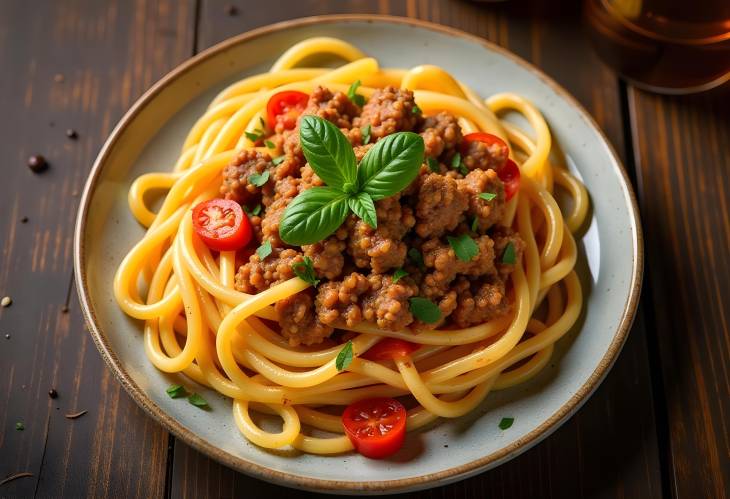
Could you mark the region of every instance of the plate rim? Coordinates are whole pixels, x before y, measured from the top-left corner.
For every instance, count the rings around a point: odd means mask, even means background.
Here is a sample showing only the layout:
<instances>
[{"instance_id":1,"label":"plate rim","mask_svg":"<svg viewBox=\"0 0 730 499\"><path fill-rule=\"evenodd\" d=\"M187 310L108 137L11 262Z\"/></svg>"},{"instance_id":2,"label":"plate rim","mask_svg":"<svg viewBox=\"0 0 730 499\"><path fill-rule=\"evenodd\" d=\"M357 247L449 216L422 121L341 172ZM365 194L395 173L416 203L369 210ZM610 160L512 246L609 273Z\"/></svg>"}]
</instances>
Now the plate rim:
<instances>
[{"instance_id":1,"label":"plate rim","mask_svg":"<svg viewBox=\"0 0 730 499\"><path fill-rule=\"evenodd\" d=\"M380 14L335 14L313 16L282 21L250 30L222 41L177 65L141 95L118 122L99 151L86 181L78 209L74 233L74 270L77 293L87 327L96 347L113 374L136 403L165 429L197 450L236 470L263 480L286 486L330 493L355 493L404 492L457 481L494 467L513 458L537 444L558 428L581 407L599 386L615 362L625 342L635 317L641 291L644 262L644 246L641 223L634 190L624 165L602 130L582 105L565 89L535 66L493 42L458 29L418 19ZM536 76L575 109L583 120L599 134L620 174L622 186L629 201L630 226L633 230L631 282L623 313L608 348L595 369L572 397L538 426L516 441L492 453L464 464L429 474L393 480L371 481L346 481L316 478L275 470L229 453L211 444L188 429L179 421L165 412L147 396L129 375L121 364L102 329L98 326L95 312L91 303L85 270L84 235L92 192L95 188L110 152L128 125L152 99L173 80L205 60L238 44L290 28L340 22L388 23L422 28L460 38L480 45L510 59Z\"/></svg>"}]
</instances>

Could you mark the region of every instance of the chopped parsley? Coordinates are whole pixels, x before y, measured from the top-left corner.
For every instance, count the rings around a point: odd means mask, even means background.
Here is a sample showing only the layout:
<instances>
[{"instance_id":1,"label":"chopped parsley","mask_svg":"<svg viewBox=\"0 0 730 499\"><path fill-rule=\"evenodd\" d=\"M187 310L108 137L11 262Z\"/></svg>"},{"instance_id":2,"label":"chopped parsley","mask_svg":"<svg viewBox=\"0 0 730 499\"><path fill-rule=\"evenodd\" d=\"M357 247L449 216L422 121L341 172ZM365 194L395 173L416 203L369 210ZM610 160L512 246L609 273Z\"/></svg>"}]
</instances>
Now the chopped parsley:
<instances>
[{"instance_id":1,"label":"chopped parsley","mask_svg":"<svg viewBox=\"0 0 730 499\"><path fill-rule=\"evenodd\" d=\"M258 140L262 138L262 134L250 132L245 132L245 136L250 140L253 142L257 142Z\"/></svg>"},{"instance_id":2,"label":"chopped parsley","mask_svg":"<svg viewBox=\"0 0 730 499\"><path fill-rule=\"evenodd\" d=\"M196 393L193 393L188 396L189 403L197 407L206 409L210 408L208 402L200 395Z\"/></svg>"},{"instance_id":3,"label":"chopped parsley","mask_svg":"<svg viewBox=\"0 0 730 499\"><path fill-rule=\"evenodd\" d=\"M267 240L259 246L259 248L255 251L261 261L265 260L272 252L271 242Z\"/></svg>"},{"instance_id":4,"label":"chopped parsley","mask_svg":"<svg viewBox=\"0 0 730 499\"><path fill-rule=\"evenodd\" d=\"M365 100L364 96L357 94L357 89L361 86L361 82L359 79L352 83L347 92L347 95L350 100L358 106L361 107L365 104Z\"/></svg>"},{"instance_id":5,"label":"chopped parsley","mask_svg":"<svg viewBox=\"0 0 730 499\"><path fill-rule=\"evenodd\" d=\"M414 248L410 248L408 251L408 257L412 263L418 266L421 270L425 269L425 265L422 254L418 249Z\"/></svg>"},{"instance_id":6,"label":"chopped parsley","mask_svg":"<svg viewBox=\"0 0 730 499\"><path fill-rule=\"evenodd\" d=\"M16 422L15 427L16 430L19 431L23 431L25 428L24 423L20 422Z\"/></svg>"},{"instance_id":7,"label":"chopped parsley","mask_svg":"<svg viewBox=\"0 0 730 499\"><path fill-rule=\"evenodd\" d=\"M269 140L265 140L265 142L264 142L267 148L271 149L275 149L276 147L276 146L273 142Z\"/></svg>"},{"instance_id":8,"label":"chopped parsley","mask_svg":"<svg viewBox=\"0 0 730 499\"><path fill-rule=\"evenodd\" d=\"M433 324L437 322L441 319L441 311L439 307L429 299L418 297L412 297L410 300L410 310L416 319L428 324Z\"/></svg>"},{"instance_id":9,"label":"chopped parsley","mask_svg":"<svg viewBox=\"0 0 730 499\"><path fill-rule=\"evenodd\" d=\"M479 194L479 198L480 198L486 201L490 201L496 198L498 194L487 192L483 192Z\"/></svg>"},{"instance_id":10,"label":"chopped parsley","mask_svg":"<svg viewBox=\"0 0 730 499\"><path fill-rule=\"evenodd\" d=\"M351 363L353 359L353 346L351 341L348 341L342 349L338 354L336 358L336 367L339 372L347 368Z\"/></svg>"},{"instance_id":11,"label":"chopped parsley","mask_svg":"<svg viewBox=\"0 0 730 499\"><path fill-rule=\"evenodd\" d=\"M439 162L435 158L429 157L428 159L427 157L427 162L428 166L432 172L437 173L441 172L440 171L440 167Z\"/></svg>"},{"instance_id":12,"label":"chopped parsley","mask_svg":"<svg viewBox=\"0 0 730 499\"><path fill-rule=\"evenodd\" d=\"M394 271L392 278L392 283L397 283L400 279L410 274L406 271L401 268L399 268Z\"/></svg>"},{"instance_id":13,"label":"chopped parsley","mask_svg":"<svg viewBox=\"0 0 730 499\"><path fill-rule=\"evenodd\" d=\"M479 248L475 241L467 234L463 234L457 237L447 236L447 239L455 254L460 260L467 262L472 260L475 256L479 254Z\"/></svg>"},{"instance_id":14,"label":"chopped parsley","mask_svg":"<svg viewBox=\"0 0 730 499\"><path fill-rule=\"evenodd\" d=\"M261 187L268 182L271 173L267 170L261 174L255 173L250 174L248 178L248 182L253 185L257 187Z\"/></svg>"},{"instance_id":15,"label":"chopped parsley","mask_svg":"<svg viewBox=\"0 0 730 499\"><path fill-rule=\"evenodd\" d=\"M473 232L477 232L478 230L478 218L475 216L472 221L471 224L471 231Z\"/></svg>"},{"instance_id":16,"label":"chopped parsley","mask_svg":"<svg viewBox=\"0 0 730 499\"><path fill-rule=\"evenodd\" d=\"M514 246L513 242L510 241L505 248L502 257L502 263L507 264L512 264L512 265L516 264L516 250Z\"/></svg>"},{"instance_id":17,"label":"chopped parsley","mask_svg":"<svg viewBox=\"0 0 730 499\"><path fill-rule=\"evenodd\" d=\"M367 145L370 142L371 138L371 125L369 124L360 129L362 137L362 141L363 145Z\"/></svg>"},{"instance_id":18,"label":"chopped parsley","mask_svg":"<svg viewBox=\"0 0 730 499\"><path fill-rule=\"evenodd\" d=\"M422 111L419 106L414 103L413 107L412 108L412 114L417 115L423 114L422 113Z\"/></svg>"},{"instance_id":19,"label":"chopped parsley","mask_svg":"<svg viewBox=\"0 0 730 499\"><path fill-rule=\"evenodd\" d=\"M173 399L187 396L187 392L182 385L172 385L166 389L166 393Z\"/></svg>"},{"instance_id":20,"label":"chopped parsley","mask_svg":"<svg viewBox=\"0 0 730 499\"><path fill-rule=\"evenodd\" d=\"M272 159L272 164L276 166L283 162L285 159L285 155L282 155Z\"/></svg>"},{"instance_id":21,"label":"chopped parsley","mask_svg":"<svg viewBox=\"0 0 730 499\"><path fill-rule=\"evenodd\" d=\"M291 267L295 274L301 279L315 287L319 284L320 280L316 278L316 275L314 271L313 264L311 260L308 256L304 256L303 261L295 262Z\"/></svg>"},{"instance_id":22,"label":"chopped parsley","mask_svg":"<svg viewBox=\"0 0 730 499\"><path fill-rule=\"evenodd\" d=\"M498 425L501 430L505 430L509 428L513 425L514 419L515 418L509 417L506 417L502 418Z\"/></svg>"},{"instance_id":23,"label":"chopped parsley","mask_svg":"<svg viewBox=\"0 0 730 499\"><path fill-rule=\"evenodd\" d=\"M266 130L266 123L263 118L263 117L260 116L259 119L260 125L261 123L261 128L264 130Z\"/></svg>"},{"instance_id":24,"label":"chopped parsley","mask_svg":"<svg viewBox=\"0 0 730 499\"><path fill-rule=\"evenodd\" d=\"M261 204L257 204L251 211L251 214L255 216L258 216L261 212L262 208Z\"/></svg>"}]
</instances>

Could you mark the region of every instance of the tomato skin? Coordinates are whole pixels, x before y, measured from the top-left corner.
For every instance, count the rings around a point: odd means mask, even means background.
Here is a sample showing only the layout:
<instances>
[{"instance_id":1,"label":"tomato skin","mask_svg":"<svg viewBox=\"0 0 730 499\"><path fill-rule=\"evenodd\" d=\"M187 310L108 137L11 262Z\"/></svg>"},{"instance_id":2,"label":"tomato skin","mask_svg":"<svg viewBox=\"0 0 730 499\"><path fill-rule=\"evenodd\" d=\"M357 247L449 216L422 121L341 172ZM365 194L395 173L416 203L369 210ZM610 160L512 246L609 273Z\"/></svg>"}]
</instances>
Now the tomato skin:
<instances>
[{"instance_id":1,"label":"tomato skin","mask_svg":"<svg viewBox=\"0 0 730 499\"><path fill-rule=\"evenodd\" d=\"M373 459L382 459L391 455L398 451L404 443L407 414L404 406L396 400L391 398L372 398L358 401L347 406L342 416L342 420L345 431L357 451L364 456ZM385 428L385 433L381 432Z\"/></svg>"},{"instance_id":2,"label":"tomato skin","mask_svg":"<svg viewBox=\"0 0 730 499\"><path fill-rule=\"evenodd\" d=\"M505 200L508 201L519 191L520 179L520 170L516 163L510 159L496 172L504 184L505 196Z\"/></svg>"},{"instance_id":3,"label":"tomato skin","mask_svg":"<svg viewBox=\"0 0 730 499\"><path fill-rule=\"evenodd\" d=\"M362 357L368 360L375 361L391 360L391 359L408 355L419 349L420 345L403 340L392 338L384 338L366 352Z\"/></svg>"},{"instance_id":4,"label":"tomato skin","mask_svg":"<svg viewBox=\"0 0 730 499\"><path fill-rule=\"evenodd\" d=\"M220 251L228 251L237 250L247 245L252 236L252 230L250 222L239 204L231 200L217 198L199 203L193 209L192 214L194 230L207 247L213 250Z\"/></svg>"},{"instance_id":5,"label":"tomato skin","mask_svg":"<svg viewBox=\"0 0 730 499\"><path fill-rule=\"evenodd\" d=\"M309 95L303 92L292 90L275 93L269 100L267 104L267 110L268 124L271 129L275 130L279 124L286 130L295 129L297 117L303 112L307 105L309 99Z\"/></svg>"},{"instance_id":6,"label":"tomato skin","mask_svg":"<svg viewBox=\"0 0 730 499\"><path fill-rule=\"evenodd\" d=\"M509 152L509 148L506 142L497 136L495 135L484 132L474 132L464 136L462 140L462 151L471 142L481 142L487 145L491 149L496 146L499 148L499 157L508 158Z\"/></svg>"}]
</instances>

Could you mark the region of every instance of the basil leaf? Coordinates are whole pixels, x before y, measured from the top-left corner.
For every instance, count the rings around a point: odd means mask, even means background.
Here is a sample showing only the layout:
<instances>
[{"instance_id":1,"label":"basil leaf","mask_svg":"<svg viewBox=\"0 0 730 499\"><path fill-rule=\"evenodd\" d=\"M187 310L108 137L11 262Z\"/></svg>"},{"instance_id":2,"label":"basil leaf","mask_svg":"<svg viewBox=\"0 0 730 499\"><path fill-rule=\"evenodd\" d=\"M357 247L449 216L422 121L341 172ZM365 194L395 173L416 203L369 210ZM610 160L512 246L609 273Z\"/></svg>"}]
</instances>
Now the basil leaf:
<instances>
[{"instance_id":1,"label":"basil leaf","mask_svg":"<svg viewBox=\"0 0 730 499\"><path fill-rule=\"evenodd\" d=\"M301 279L315 287L319 284L320 280L316 278L316 275L314 271L313 264L311 260L308 256L304 256L303 261L295 262L291 267L295 274Z\"/></svg>"},{"instance_id":2,"label":"basil leaf","mask_svg":"<svg viewBox=\"0 0 730 499\"><path fill-rule=\"evenodd\" d=\"M390 135L379 141L369 150L363 158L357 171L358 181L361 191L368 192L374 201L396 194L409 185L418 174L424 155L424 141L420 135L410 132L399 132Z\"/></svg>"},{"instance_id":3,"label":"basil leaf","mask_svg":"<svg viewBox=\"0 0 730 499\"><path fill-rule=\"evenodd\" d=\"M351 363L353 359L353 346L351 341L348 341L343 348L338 354L336 358L336 367L339 372L347 368Z\"/></svg>"},{"instance_id":4,"label":"basil leaf","mask_svg":"<svg viewBox=\"0 0 730 499\"><path fill-rule=\"evenodd\" d=\"M313 187L302 192L293 199L286 209L279 225L279 233L282 240L291 245L300 245L312 244L323 240L337 229L344 221L348 213L348 195L337 189L329 187Z\"/></svg>"},{"instance_id":5,"label":"basil leaf","mask_svg":"<svg viewBox=\"0 0 730 499\"><path fill-rule=\"evenodd\" d=\"M467 262L472 260L475 256L479 254L479 249L477 243L467 234L463 234L457 237L447 236L447 239L457 257L461 260Z\"/></svg>"},{"instance_id":6,"label":"basil leaf","mask_svg":"<svg viewBox=\"0 0 730 499\"><path fill-rule=\"evenodd\" d=\"M196 393L192 393L188 398L188 401L193 405L200 408L205 408L205 409L209 408L209 406L206 400L200 395Z\"/></svg>"},{"instance_id":7,"label":"basil leaf","mask_svg":"<svg viewBox=\"0 0 730 499\"><path fill-rule=\"evenodd\" d=\"M261 174L253 173L248 176L248 182L253 185L257 187L261 187L268 182L271 173L267 170Z\"/></svg>"},{"instance_id":8,"label":"basil leaf","mask_svg":"<svg viewBox=\"0 0 730 499\"><path fill-rule=\"evenodd\" d=\"M278 165L284 161L286 157L284 156L286 155L281 155L271 160L273 165Z\"/></svg>"},{"instance_id":9,"label":"basil leaf","mask_svg":"<svg viewBox=\"0 0 730 499\"><path fill-rule=\"evenodd\" d=\"M486 201L490 201L496 198L498 194L487 192L483 192L479 194L479 198L480 198Z\"/></svg>"},{"instance_id":10,"label":"basil leaf","mask_svg":"<svg viewBox=\"0 0 730 499\"><path fill-rule=\"evenodd\" d=\"M510 241L506 246L503 253L502 258L502 263L507 264L516 264L516 250L513 243Z\"/></svg>"},{"instance_id":11,"label":"basil leaf","mask_svg":"<svg viewBox=\"0 0 730 499\"><path fill-rule=\"evenodd\" d=\"M370 142L371 138L371 125L369 124L360 128L362 139L362 145L366 145Z\"/></svg>"},{"instance_id":12,"label":"basil leaf","mask_svg":"<svg viewBox=\"0 0 730 499\"><path fill-rule=\"evenodd\" d=\"M441 318L441 312L438 306L429 299L418 297L412 297L410 300L410 311L416 318L425 323L432 324L438 322Z\"/></svg>"},{"instance_id":13,"label":"basil leaf","mask_svg":"<svg viewBox=\"0 0 730 499\"><path fill-rule=\"evenodd\" d=\"M354 187L357 181L357 173L356 160L353 149L345 135L332 123L319 117L307 115L302 118L300 124L300 141L303 152L310 165L315 172L328 186L344 190L346 184L350 184Z\"/></svg>"},{"instance_id":14,"label":"basil leaf","mask_svg":"<svg viewBox=\"0 0 730 499\"><path fill-rule=\"evenodd\" d=\"M265 260L272 252L272 249L271 242L268 240L263 243L260 246L256 251L257 255L261 261Z\"/></svg>"},{"instance_id":15,"label":"basil leaf","mask_svg":"<svg viewBox=\"0 0 730 499\"><path fill-rule=\"evenodd\" d=\"M422 254L418 249L414 248L409 248L407 255L411 262L418 266L421 270L425 270L425 265Z\"/></svg>"},{"instance_id":16,"label":"basil leaf","mask_svg":"<svg viewBox=\"0 0 730 499\"><path fill-rule=\"evenodd\" d=\"M439 161L434 158L430 157L428 158L427 159L427 163L430 170L435 173L440 173L440 168Z\"/></svg>"},{"instance_id":17,"label":"basil leaf","mask_svg":"<svg viewBox=\"0 0 730 499\"><path fill-rule=\"evenodd\" d=\"M373 229L377 228L377 219L376 208L370 195L365 192L361 192L355 195L354 195L347 200L350 208L353 212Z\"/></svg>"},{"instance_id":18,"label":"basil leaf","mask_svg":"<svg viewBox=\"0 0 730 499\"><path fill-rule=\"evenodd\" d=\"M513 425L514 419L515 418L509 417L506 417L502 418L498 425L501 430L505 430L509 428Z\"/></svg>"},{"instance_id":19,"label":"basil leaf","mask_svg":"<svg viewBox=\"0 0 730 499\"><path fill-rule=\"evenodd\" d=\"M402 278L410 274L406 271L401 268L397 268L393 274L392 279L392 283L396 283Z\"/></svg>"},{"instance_id":20,"label":"basil leaf","mask_svg":"<svg viewBox=\"0 0 730 499\"><path fill-rule=\"evenodd\" d=\"M184 387L180 385L172 385L166 389L166 393L173 399L187 396L187 393Z\"/></svg>"}]
</instances>

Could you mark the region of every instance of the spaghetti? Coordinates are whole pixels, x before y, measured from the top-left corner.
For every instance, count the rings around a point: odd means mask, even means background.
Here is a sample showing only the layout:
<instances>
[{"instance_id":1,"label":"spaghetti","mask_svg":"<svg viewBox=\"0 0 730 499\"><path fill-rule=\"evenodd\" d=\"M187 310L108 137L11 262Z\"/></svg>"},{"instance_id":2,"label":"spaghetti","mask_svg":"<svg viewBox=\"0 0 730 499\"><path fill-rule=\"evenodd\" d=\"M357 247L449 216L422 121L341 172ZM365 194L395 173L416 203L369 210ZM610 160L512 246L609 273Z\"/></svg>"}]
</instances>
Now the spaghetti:
<instances>
[{"instance_id":1,"label":"spaghetti","mask_svg":"<svg viewBox=\"0 0 730 499\"><path fill-rule=\"evenodd\" d=\"M573 235L584 222L589 200L584 186L566 170L554 153L550 131L540 112L526 98L503 92L484 100L438 67L422 66L409 70L379 68L378 62L342 40L315 37L292 46L275 63L269 72L244 79L221 91L191 129L172 172L144 174L133 183L128 198L132 213L148 231L123 259L114 279L114 292L120 307L130 316L144 321L144 344L147 357L160 371L184 374L192 380L233 399L233 420L248 440L264 448L292 447L313 454L335 454L353 450L353 441L344 434L339 414L343 406L374 397L412 397L405 425L410 432L441 418L456 418L474 409L490 392L523 383L539 373L551 358L554 344L574 325L582 306L581 287L574 271L577 251ZM343 93L354 80L363 82L358 91L365 99L388 85L410 90L425 117L443 111L454 114L463 133L487 132L510 144L510 158L520 166L520 189L506 204L500 224L513 229L525 246L509 277L512 304L509 313L481 324L449 329L390 330L365 321L350 326L339 322L337 330L347 331L353 359L344 369L338 369L343 346L330 340L320 345L292 346L276 327L279 315L274 305L308 289L312 284L296 276L256 293L245 293L236 288L237 251L212 252L195 233L190 209L219 195L223 170L241 149L269 152L258 136L270 97L282 91L313 92L319 84ZM390 360L370 360L362 355L387 337L417 343L418 349ZM335 69L295 67L304 59L322 53L334 54L348 62ZM268 432L255 424L252 412L276 415L283 421L279 432ZM497 116L510 111L521 113L531 125L533 136ZM568 213L564 216L552 193L559 186L573 199ZM147 192L168 191L156 214L144 203ZM144 294L138 283L146 282Z\"/></svg>"}]
</instances>

